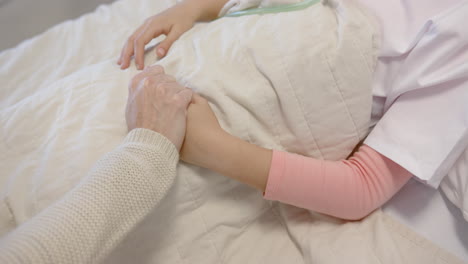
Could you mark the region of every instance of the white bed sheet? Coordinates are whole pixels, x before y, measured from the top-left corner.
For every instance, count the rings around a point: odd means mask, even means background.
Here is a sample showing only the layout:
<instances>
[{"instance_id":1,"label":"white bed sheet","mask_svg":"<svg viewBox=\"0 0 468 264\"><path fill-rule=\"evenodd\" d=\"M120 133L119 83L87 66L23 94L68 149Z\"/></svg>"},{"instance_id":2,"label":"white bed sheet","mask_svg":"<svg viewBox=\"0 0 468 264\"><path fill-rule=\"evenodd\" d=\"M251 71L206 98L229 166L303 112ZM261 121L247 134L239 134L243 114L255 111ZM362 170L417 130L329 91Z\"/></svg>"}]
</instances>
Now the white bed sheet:
<instances>
[{"instance_id":1,"label":"white bed sheet","mask_svg":"<svg viewBox=\"0 0 468 264\"><path fill-rule=\"evenodd\" d=\"M0 201L10 206L0 213L0 218L14 211L14 217L5 219L5 231L25 221L60 197L76 184L98 158L118 144L126 134L126 128L123 114L127 92L126 84L137 71L133 67L121 72L115 64L115 60L125 39L144 18L173 4L174 0L161 1L147 0L120 0L109 6L104 6L78 20L66 22L10 50L0 53L0 114L0 148L0 175ZM403 263L461 263L450 254L395 221L378 210L361 221L347 222L278 203L265 202L259 193L215 173L182 164L172 190L156 210L128 236L109 258L108 263L374 263L386 264ZM290 87L281 83L293 79L281 71L268 71L272 66L270 56L260 56L272 47L252 40L260 33L274 35L260 29L258 20L272 28L267 22L289 25L300 21L292 13L280 15L288 20L261 20L255 17L246 17L228 21L219 20L211 24L208 32L217 29L235 42L241 40L254 47L237 56L232 47L222 49L200 44L208 38L212 45L225 42L195 34L203 25L187 33L170 51L180 57L169 56L159 62L166 67L167 72L178 76L222 106L232 106L230 112L219 117L234 134L272 148L280 147L263 127L275 117L285 116L272 111L303 111L297 104L281 107L264 103L265 108L260 108L256 98L268 98L258 93L269 90L260 87L270 87L269 76L280 83L274 87ZM225 92L226 84L218 86L211 80L204 79L203 69L220 79L229 71L216 71L219 67L203 68L200 63L228 66L238 61L232 68L246 74L228 83L232 88ZM312 10L308 18L330 17L331 22L336 21L335 12ZM301 31L288 31L288 41L267 41L276 45L295 43L293 36L303 39ZM249 34L243 33L246 37L238 39L232 32L241 25L249 25ZM306 103L312 114L323 114L320 104ZM304 124L294 119L303 116L290 113L287 124L299 125ZM295 140L294 135L289 136L292 125L285 131L277 134ZM154 52L148 52L147 65L156 61ZM275 92L268 92L269 103L277 103ZM281 101L283 105L294 93L285 93ZM211 56L198 56L202 50L210 52ZM265 116L265 122L253 123L260 116ZM245 123L249 124L249 134L244 131ZM213 57L214 51L227 55ZM319 98L303 95L299 99ZM307 130L307 126L302 125L297 131ZM364 58L359 52L347 52ZM221 113L218 105L213 105L214 110ZM322 39L326 33L315 33ZM219 100L231 100L230 105ZM329 125L334 131L343 131ZM307 144L294 144L300 148ZM254 118L247 113L257 113ZM316 23L304 20L308 25ZM280 53L272 52L274 58ZM240 82L253 81L247 85ZM192 47L198 52L189 52ZM261 128L252 129L253 124ZM257 64L267 66L256 68ZM300 68L300 64L290 63ZM232 23L226 26L220 23Z\"/></svg>"},{"instance_id":2,"label":"white bed sheet","mask_svg":"<svg viewBox=\"0 0 468 264\"><path fill-rule=\"evenodd\" d=\"M440 189L436 190L412 179L404 188L383 207L383 211L434 243L440 247L445 249L468 263L468 222L465 221L459 209L454 206L442 193Z\"/></svg>"}]
</instances>

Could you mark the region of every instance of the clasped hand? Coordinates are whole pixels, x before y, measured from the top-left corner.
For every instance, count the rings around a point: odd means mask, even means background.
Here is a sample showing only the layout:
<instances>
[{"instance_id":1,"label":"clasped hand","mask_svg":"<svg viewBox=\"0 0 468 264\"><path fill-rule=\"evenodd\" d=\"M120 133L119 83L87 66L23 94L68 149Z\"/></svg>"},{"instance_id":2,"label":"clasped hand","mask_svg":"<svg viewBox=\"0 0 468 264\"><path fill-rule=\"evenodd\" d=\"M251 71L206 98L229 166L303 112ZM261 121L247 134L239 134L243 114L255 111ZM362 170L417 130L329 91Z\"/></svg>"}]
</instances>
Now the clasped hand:
<instances>
[{"instance_id":1,"label":"clasped hand","mask_svg":"<svg viewBox=\"0 0 468 264\"><path fill-rule=\"evenodd\" d=\"M164 73L164 69L160 66L153 66L147 68L132 79L129 85L129 93L126 111L126 118L129 131L136 128L143 128L152 130L159 133L169 139L181 153L181 159L187 162L197 165L203 165L202 158L208 155L212 140L223 136L225 132L220 126L216 117L208 103L207 100L176 82L175 78Z\"/></svg>"}]
</instances>

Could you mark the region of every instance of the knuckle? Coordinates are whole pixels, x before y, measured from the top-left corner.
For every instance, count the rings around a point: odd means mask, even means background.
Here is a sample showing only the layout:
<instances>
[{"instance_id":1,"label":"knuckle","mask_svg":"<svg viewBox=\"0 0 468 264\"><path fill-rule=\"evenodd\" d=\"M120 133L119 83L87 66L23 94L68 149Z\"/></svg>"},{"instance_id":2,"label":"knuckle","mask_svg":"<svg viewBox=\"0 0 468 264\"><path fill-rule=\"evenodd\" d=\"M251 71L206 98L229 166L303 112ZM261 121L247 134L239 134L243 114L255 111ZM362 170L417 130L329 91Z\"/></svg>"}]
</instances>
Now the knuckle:
<instances>
[{"instance_id":1,"label":"knuckle","mask_svg":"<svg viewBox=\"0 0 468 264\"><path fill-rule=\"evenodd\" d=\"M129 94L133 94L137 93L138 89L138 86L136 85L130 85L129 88Z\"/></svg>"},{"instance_id":2,"label":"knuckle","mask_svg":"<svg viewBox=\"0 0 468 264\"><path fill-rule=\"evenodd\" d=\"M171 88L169 84L167 83L162 82L157 84L157 89L163 90L166 91L170 89Z\"/></svg>"},{"instance_id":3,"label":"knuckle","mask_svg":"<svg viewBox=\"0 0 468 264\"><path fill-rule=\"evenodd\" d=\"M135 89L136 85L137 86L139 82L139 76L137 75L135 76L131 79L130 85L130 89Z\"/></svg>"},{"instance_id":4,"label":"knuckle","mask_svg":"<svg viewBox=\"0 0 468 264\"><path fill-rule=\"evenodd\" d=\"M158 87L156 87L155 92L157 97L160 98L165 98L166 96L166 90L162 89Z\"/></svg>"},{"instance_id":5,"label":"knuckle","mask_svg":"<svg viewBox=\"0 0 468 264\"><path fill-rule=\"evenodd\" d=\"M128 37L127 42L128 43L133 43L135 39L134 35L130 35L132 36Z\"/></svg>"},{"instance_id":6,"label":"knuckle","mask_svg":"<svg viewBox=\"0 0 468 264\"><path fill-rule=\"evenodd\" d=\"M176 81L175 77L174 77L170 75L164 74L166 75L164 75L166 80L170 82L175 82Z\"/></svg>"},{"instance_id":7,"label":"knuckle","mask_svg":"<svg viewBox=\"0 0 468 264\"><path fill-rule=\"evenodd\" d=\"M183 97L181 96L176 96L174 99L174 103L177 108L180 109L185 109L185 107L186 103Z\"/></svg>"},{"instance_id":8,"label":"knuckle","mask_svg":"<svg viewBox=\"0 0 468 264\"><path fill-rule=\"evenodd\" d=\"M155 81L151 76L147 76L143 78L143 85L146 87L150 87L154 86L155 82Z\"/></svg>"},{"instance_id":9,"label":"knuckle","mask_svg":"<svg viewBox=\"0 0 468 264\"><path fill-rule=\"evenodd\" d=\"M151 75L154 80L155 80L158 85L159 85L159 84L164 82L164 79L162 75L158 74L151 73L153 74Z\"/></svg>"},{"instance_id":10,"label":"knuckle","mask_svg":"<svg viewBox=\"0 0 468 264\"><path fill-rule=\"evenodd\" d=\"M159 82L164 83L170 83L170 76L165 74L158 74L156 78L157 78Z\"/></svg>"},{"instance_id":11,"label":"knuckle","mask_svg":"<svg viewBox=\"0 0 468 264\"><path fill-rule=\"evenodd\" d=\"M160 65L155 65L154 64L153 69L155 72L163 74L164 72L164 68Z\"/></svg>"},{"instance_id":12,"label":"knuckle","mask_svg":"<svg viewBox=\"0 0 468 264\"><path fill-rule=\"evenodd\" d=\"M129 58L131 56L131 52L128 47L129 46L126 46L123 51L122 53L122 57L125 59Z\"/></svg>"},{"instance_id":13,"label":"knuckle","mask_svg":"<svg viewBox=\"0 0 468 264\"><path fill-rule=\"evenodd\" d=\"M142 43L142 39L141 38L137 38L133 40L135 41L133 42L135 46L140 46L144 43Z\"/></svg>"}]
</instances>

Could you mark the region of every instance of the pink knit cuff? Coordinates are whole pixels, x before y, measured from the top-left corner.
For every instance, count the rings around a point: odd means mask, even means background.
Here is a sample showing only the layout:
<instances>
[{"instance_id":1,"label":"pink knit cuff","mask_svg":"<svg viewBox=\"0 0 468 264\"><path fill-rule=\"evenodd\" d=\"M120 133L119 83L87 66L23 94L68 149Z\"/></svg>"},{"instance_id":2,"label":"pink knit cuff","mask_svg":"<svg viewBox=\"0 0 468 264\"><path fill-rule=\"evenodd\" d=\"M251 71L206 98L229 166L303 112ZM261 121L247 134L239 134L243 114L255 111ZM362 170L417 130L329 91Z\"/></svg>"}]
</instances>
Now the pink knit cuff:
<instances>
[{"instance_id":1,"label":"pink knit cuff","mask_svg":"<svg viewBox=\"0 0 468 264\"><path fill-rule=\"evenodd\" d=\"M279 151L274 151L264 195L265 199L278 201L322 213L346 219L360 219L382 205L400 189L408 180L412 176L409 172L397 164L383 156L368 146L364 145L348 160L336 161L327 161Z\"/></svg>"},{"instance_id":2,"label":"pink knit cuff","mask_svg":"<svg viewBox=\"0 0 468 264\"><path fill-rule=\"evenodd\" d=\"M284 175L285 163L286 158L285 155L286 153L280 151L274 150L272 156L272 158L267 184L264 195L264 198L268 200L276 200L278 195L279 187L280 184Z\"/></svg>"}]
</instances>

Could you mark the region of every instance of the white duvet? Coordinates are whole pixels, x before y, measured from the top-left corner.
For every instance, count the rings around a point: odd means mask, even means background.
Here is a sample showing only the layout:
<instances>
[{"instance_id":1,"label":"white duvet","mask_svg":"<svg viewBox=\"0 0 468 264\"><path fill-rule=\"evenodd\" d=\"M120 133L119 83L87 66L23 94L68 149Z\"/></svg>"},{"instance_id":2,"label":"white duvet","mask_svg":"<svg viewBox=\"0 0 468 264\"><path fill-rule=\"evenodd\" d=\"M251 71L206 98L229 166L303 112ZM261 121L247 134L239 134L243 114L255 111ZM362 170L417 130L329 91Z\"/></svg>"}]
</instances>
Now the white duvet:
<instances>
[{"instance_id":1,"label":"white duvet","mask_svg":"<svg viewBox=\"0 0 468 264\"><path fill-rule=\"evenodd\" d=\"M236 136L265 147L285 150L319 158L344 159L366 134L370 115L370 85L374 60L375 30L362 13L351 5L326 1L303 11L271 15L220 19L209 24L198 25L176 42L165 59L156 62L154 51L147 52L146 64L159 63L180 81L208 98L223 127ZM74 21L63 23L36 37L0 54L0 234L4 234L32 217L76 185L100 156L116 147L126 134L124 114L128 82L137 71L133 67L125 71L119 70L115 63L124 40L145 18L170 6L175 1L121 0ZM122 244L108 259L110 263L458 263L455 258L397 223L379 211L359 222L346 222L289 206L263 200L260 193L221 175L181 163L175 184L163 202Z\"/></svg>"}]
</instances>

